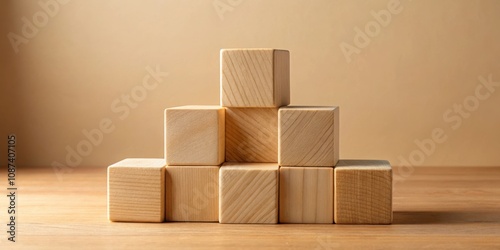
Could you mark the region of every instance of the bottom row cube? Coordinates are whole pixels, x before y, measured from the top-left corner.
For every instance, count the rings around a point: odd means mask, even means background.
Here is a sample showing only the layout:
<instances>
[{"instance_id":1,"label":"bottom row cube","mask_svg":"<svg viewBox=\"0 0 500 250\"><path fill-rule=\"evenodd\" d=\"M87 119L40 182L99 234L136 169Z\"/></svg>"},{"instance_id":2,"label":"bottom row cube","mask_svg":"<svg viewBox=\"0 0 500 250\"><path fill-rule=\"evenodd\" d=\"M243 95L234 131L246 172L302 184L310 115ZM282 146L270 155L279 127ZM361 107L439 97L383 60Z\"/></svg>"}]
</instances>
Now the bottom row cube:
<instances>
[{"instance_id":1,"label":"bottom row cube","mask_svg":"<svg viewBox=\"0 0 500 250\"><path fill-rule=\"evenodd\" d=\"M389 161L379 160L341 160L335 168L334 219L337 224L390 224L392 221L392 169Z\"/></svg>"},{"instance_id":2,"label":"bottom row cube","mask_svg":"<svg viewBox=\"0 0 500 250\"><path fill-rule=\"evenodd\" d=\"M126 159L116 163L108 167L108 180L107 184L108 204L108 216L109 220L114 221L144 222L164 222L165 212L165 160L161 159L151 159L135 158L133 159Z\"/></svg>"},{"instance_id":3,"label":"bottom row cube","mask_svg":"<svg viewBox=\"0 0 500 250\"><path fill-rule=\"evenodd\" d=\"M280 167L280 202L279 223L333 223L333 167Z\"/></svg>"},{"instance_id":4,"label":"bottom row cube","mask_svg":"<svg viewBox=\"0 0 500 250\"><path fill-rule=\"evenodd\" d=\"M171 221L213 222L219 222L219 217L218 211L219 205L219 166L170 166L166 168L166 220Z\"/></svg>"},{"instance_id":5,"label":"bottom row cube","mask_svg":"<svg viewBox=\"0 0 500 250\"><path fill-rule=\"evenodd\" d=\"M219 205L219 219L220 223L278 223L278 195L279 165L270 163L224 163L220 171L220 183L219 192L220 196Z\"/></svg>"},{"instance_id":6,"label":"bottom row cube","mask_svg":"<svg viewBox=\"0 0 500 250\"><path fill-rule=\"evenodd\" d=\"M362 160L340 160L336 167L280 167L274 163L225 163L221 166L167 166L163 159L126 159L108 167L108 216L111 221L149 222L176 221L198 221L228 223L323 223L354 224L390 224L392 220L392 169L388 161Z\"/></svg>"}]
</instances>

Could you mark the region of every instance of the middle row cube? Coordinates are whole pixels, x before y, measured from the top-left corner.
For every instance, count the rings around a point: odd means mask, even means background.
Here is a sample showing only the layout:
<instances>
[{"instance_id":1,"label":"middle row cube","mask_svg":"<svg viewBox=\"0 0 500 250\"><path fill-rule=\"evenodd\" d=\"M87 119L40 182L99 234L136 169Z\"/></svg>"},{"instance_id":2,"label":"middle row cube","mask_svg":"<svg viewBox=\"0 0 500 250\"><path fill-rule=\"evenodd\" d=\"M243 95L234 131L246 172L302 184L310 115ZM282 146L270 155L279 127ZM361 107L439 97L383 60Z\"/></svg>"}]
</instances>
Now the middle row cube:
<instances>
[{"instance_id":1,"label":"middle row cube","mask_svg":"<svg viewBox=\"0 0 500 250\"><path fill-rule=\"evenodd\" d=\"M226 161L233 162L274 163L278 162L278 108L226 108Z\"/></svg>"}]
</instances>

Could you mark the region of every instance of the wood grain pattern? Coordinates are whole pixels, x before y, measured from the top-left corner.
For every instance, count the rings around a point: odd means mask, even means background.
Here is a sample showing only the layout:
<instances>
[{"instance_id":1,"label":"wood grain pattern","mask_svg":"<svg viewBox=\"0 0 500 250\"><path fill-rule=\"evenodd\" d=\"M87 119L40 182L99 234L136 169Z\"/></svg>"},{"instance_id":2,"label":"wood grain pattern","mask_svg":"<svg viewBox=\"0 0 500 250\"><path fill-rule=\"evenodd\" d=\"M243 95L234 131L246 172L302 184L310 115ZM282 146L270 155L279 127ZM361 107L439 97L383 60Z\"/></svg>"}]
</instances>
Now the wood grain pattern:
<instances>
[{"instance_id":1,"label":"wood grain pattern","mask_svg":"<svg viewBox=\"0 0 500 250\"><path fill-rule=\"evenodd\" d=\"M225 112L224 108L217 106L184 106L180 107L169 108L165 110L165 154L168 165L178 165L182 166L193 165L221 165L225 158L225 132Z\"/></svg>"},{"instance_id":2,"label":"wood grain pattern","mask_svg":"<svg viewBox=\"0 0 500 250\"><path fill-rule=\"evenodd\" d=\"M279 162L280 166L297 166L301 167L316 166L335 166L338 161L339 155L339 107L310 107L288 106L279 109Z\"/></svg>"},{"instance_id":3,"label":"wood grain pattern","mask_svg":"<svg viewBox=\"0 0 500 250\"><path fill-rule=\"evenodd\" d=\"M165 213L165 163L164 159L129 158L116 163L108 167L108 219L112 221L137 222L163 222Z\"/></svg>"},{"instance_id":4,"label":"wood grain pattern","mask_svg":"<svg viewBox=\"0 0 500 250\"><path fill-rule=\"evenodd\" d=\"M334 208L334 219L337 224L390 224L392 221L392 167L388 161L380 160L341 160L335 168L334 173L335 185Z\"/></svg>"},{"instance_id":5,"label":"wood grain pattern","mask_svg":"<svg viewBox=\"0 0 500 250\"><path fill-rule=\"evenodd\" d=\"M166 183L167 187L166 206L166 221L178 221L191 222L195 221L218 222L219 190L219 166L167 166L166 170L167 174Z\"/></svg>"},{"instance_id":6,"label":"wood grain pattern","mask_svg":"<svg viewBox=\"0 0 500 250\"><path fill-rule=\"evenodd\" d=\"M279 168L278 164L264 163L224 163L220 169L219 192L220 199L219 202L219 219L220 223L278 223L278 194Z\"/></svg>"},{"instance_id":7,"label":"wood grain pattern","mask_svg":"<svg viewBox=\"0 0 500 250\"><path fill-rule=\"evenodd\" d=\"M226 162L243 162L266 163L276 163L278 160L278 109L274 108L226 108Z\"/></svg>"},{"instance_id":8,"label":"wood grain pattern","mask_svg":"<svg viewBox=\"0 0 500 250\"><path fill-rule=\"evenodd\" d=\"M108 221L106 210L106 168L81 165L70 172L62 174L60 182L51 166L30 168L26 166L18 168L19 201L17 222L18 236L16 243L7 243L6 235L0 239L0 246L13 249L143 249L146 243L148 249L243 249L435 249L498 249L500 242L500 167L414 167L409 171L408 167L394 167L394 197L393 201L394 219L391 225L295 224L265 224L172 223L113 223ZM5 197L0 200L3 223L8 224L6 214L9 201ZM7 168L0 168L0 176L7 176ZM0 188L5 190L7 182L0 182Z\"/></svg>"},{"instance_id":9,"label":"wood grain pattern","mask_svg":"<svg viewBox=\"0 0 500 250\"><path fill-rule=\"evenodd\" d=\"M333 223L333 167L280 167L280 184L279 188L280 192L279 201L279 223Z\"/></svg>"},{"instance_id":10,"label":"wood grain pattern","mask_svg":"<svg viewBox=\"0 0 500 250\"><path fill-rule=\"evenodd\" d=\"M285 50L265 49L223 49L221 52L221 106L228 107L278 107L290 104L290 89L289 52Z\"/></svg>"}]
</instances>

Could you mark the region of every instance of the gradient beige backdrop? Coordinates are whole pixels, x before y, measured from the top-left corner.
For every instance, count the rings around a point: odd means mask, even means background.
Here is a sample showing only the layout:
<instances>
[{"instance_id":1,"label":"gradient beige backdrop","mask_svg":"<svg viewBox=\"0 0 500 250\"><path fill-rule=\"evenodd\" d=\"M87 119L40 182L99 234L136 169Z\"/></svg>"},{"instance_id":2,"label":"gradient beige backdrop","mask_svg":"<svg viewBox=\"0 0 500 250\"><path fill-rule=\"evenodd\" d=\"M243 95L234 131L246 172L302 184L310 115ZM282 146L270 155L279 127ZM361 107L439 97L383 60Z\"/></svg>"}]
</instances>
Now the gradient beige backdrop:
<instances>
[{"instance_id":1,"label":"gradient beige backdrop","mask_svg":"<svg viewBox=\"0 0 500 250\"><path fill-rule=\"evenodd\" d=\"M17 135L18 163L23 166L51 166L55 161L66 166L67 147L74 149L87 138L81 131L98 129L102 120L112 122L113 131L104 135L101 141L92 146L75 166L105 166L126 157L163 157L163 108L189 104L219 104L219 52L220 48L249 47L285 48L291 51L291 96L293 105L341 105L341 157L388 159L393 165L500 166L500 87L481 88L480 76L500 83L500 1L441 0L405 1L361 1L221 0L175 1L147 0L143 1L95 0L54 1L2 0L0 4L1 94L0 163L6 165L6 137L10 132ZM168 73L155 88L146 92L147 96L126 113L121 96L139 90L143 80L148 74L147 67ZM460 114L453 111L454 105L465 103L469 109ZM24 38L23 42L14 47L11 42L13 34ZM355 30L366 28L373 37L363 37ZM390 21L386 14L379 22L372 13L391 14ZM39 31L27 32L26 19ZM347 58L341 48L347 46L354 52ZM430 143L433 131L438 134L437 142ZM416 140L426 142L423 150L417 145Z\"/></svg>"}]
</instances>

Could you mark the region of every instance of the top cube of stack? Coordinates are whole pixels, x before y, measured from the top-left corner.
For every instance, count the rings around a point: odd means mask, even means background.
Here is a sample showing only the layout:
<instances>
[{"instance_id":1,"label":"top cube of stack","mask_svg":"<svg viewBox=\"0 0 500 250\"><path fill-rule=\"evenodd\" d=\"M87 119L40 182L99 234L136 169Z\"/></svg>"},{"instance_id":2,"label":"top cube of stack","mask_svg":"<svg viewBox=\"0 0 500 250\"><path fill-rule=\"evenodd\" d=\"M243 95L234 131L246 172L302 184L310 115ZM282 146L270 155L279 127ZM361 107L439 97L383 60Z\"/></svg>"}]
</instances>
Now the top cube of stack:
<instances>
[{"instance_id":1,"label":"top cube of stack","mask_svg":"<svg viewBox=\"0 0 500 250\"><path fill-rule=\"evenodd\" d=\"M290 74L289 51L285 50L267 49L222 49L221 54L221 106L228 107L280 107L290 104Z\"/></svg>"}]
</instances>

